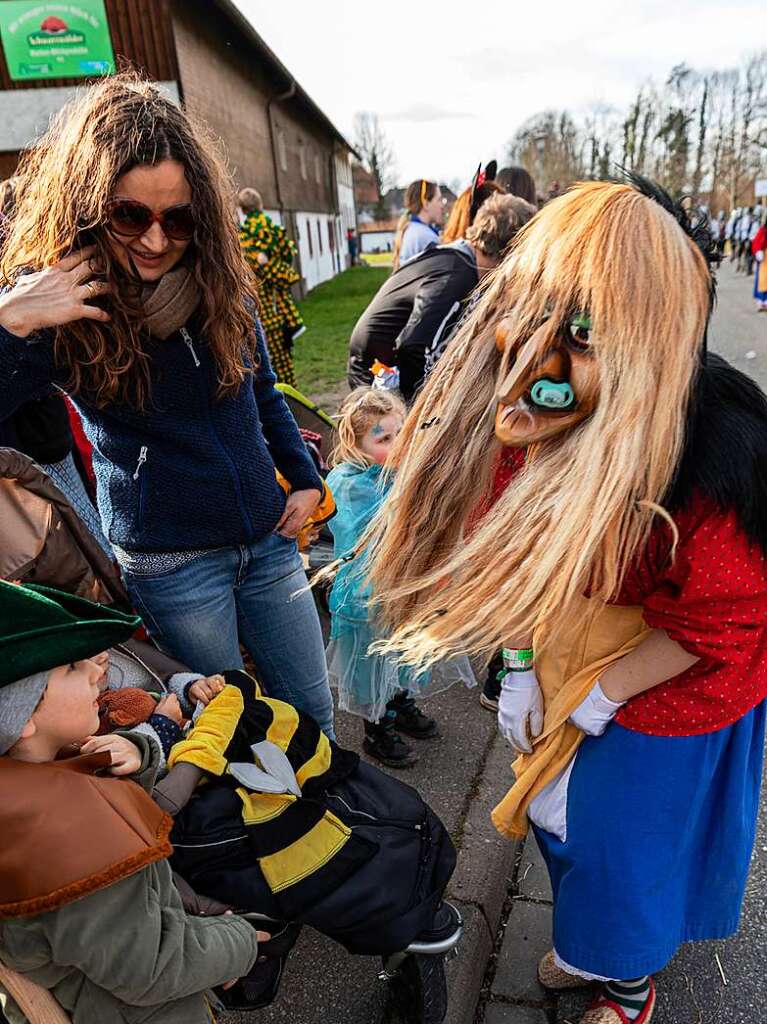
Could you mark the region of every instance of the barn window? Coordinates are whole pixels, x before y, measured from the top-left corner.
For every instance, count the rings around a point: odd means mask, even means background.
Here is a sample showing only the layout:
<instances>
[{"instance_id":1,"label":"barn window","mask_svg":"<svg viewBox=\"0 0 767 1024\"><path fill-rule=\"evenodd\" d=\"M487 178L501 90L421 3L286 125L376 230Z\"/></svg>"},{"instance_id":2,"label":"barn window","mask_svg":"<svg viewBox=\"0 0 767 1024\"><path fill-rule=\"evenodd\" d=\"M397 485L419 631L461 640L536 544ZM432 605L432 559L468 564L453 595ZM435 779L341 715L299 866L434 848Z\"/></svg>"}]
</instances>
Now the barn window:
<instances>
[{"instance_id":1,"label":"barn window","mask_svg":"<svg viewBox=\"0 0 767 1024\"><path fill-rule=\"evenodd\" d=\"M299 159L300 171L302 179L307 180L306 152L306 149L303 141L299 141Z\"/></svg>"}]
</instances>

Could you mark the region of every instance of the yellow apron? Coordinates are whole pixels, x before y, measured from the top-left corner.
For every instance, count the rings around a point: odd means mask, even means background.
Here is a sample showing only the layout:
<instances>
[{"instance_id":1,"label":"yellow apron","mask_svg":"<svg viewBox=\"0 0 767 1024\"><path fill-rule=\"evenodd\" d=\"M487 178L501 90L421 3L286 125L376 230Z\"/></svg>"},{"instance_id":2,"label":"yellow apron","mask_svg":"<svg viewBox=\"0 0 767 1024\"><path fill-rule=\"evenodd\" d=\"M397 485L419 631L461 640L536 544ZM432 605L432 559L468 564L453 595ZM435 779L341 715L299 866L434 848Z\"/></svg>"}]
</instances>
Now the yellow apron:
<instances>
[{"instance_id":1,"label":"yellow apron","mask_svg":"<svg viewBox=\"0 0 767 1024\"><path fill-rule=\"evenodd\" d=\"M575 754L584 734L568 721L570 715L584 699L604 670L637 647L652 632L643 621L641 607L608 605L582 597L582 606L572 618L572 626L547 647L536 658L536 671L544 697L544 727L530 754L521 754L512 765L516 781L492 813L492 820L499 832L509 837L524 837L528 829L527 809L534 797L567 766Z\"/></svg>"},{"instance_id":2,"label":"yellow apron","mask_svg":"<svg viewBox=\"0 0 767 1024\"><path fill-rule=\"evenodd\" d=\"M767 252L765 252L765 257L759 265L758 281L757 288L760 293L767 293Z\"/></svg>"}]
</instances>

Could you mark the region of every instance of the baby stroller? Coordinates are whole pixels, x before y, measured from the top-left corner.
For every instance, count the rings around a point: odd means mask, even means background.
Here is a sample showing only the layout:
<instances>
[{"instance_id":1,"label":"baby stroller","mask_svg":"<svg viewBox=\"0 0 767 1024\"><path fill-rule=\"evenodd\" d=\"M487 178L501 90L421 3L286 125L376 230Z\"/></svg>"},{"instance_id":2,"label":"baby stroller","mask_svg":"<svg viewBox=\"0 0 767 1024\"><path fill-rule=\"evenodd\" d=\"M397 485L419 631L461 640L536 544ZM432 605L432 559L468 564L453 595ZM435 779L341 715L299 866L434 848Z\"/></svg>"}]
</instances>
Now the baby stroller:
<instances>
[{"instance_id":1,"label":"baby stroller","mask_svg":"<svg viewBox=\"0 0 767 1024\"><path fill-rule=\"evenodd\" d=\"M275 386L281 391L298 424L305 442L323 479L329 471L328 461L337 441L335 422L323 410L294 387L280 383ZM306 553L307 557L307 572L310 578L333 561L333 535L325 525L320 531L317 539ZM319 612L326 626L330 614L328 605L329 585L315 586L314 593Z\"/></svg>"},{"instance_id":2,"label":"baby stroller","mask_svg":"<svg viewBox=\"0 0 767 1024\"><path fill-rule=\"evenodd\" d=\"M253 973L221 997L225 1007L253 1010L269 1004L276 997L283 965L303 925L308 923L355 952L382 956L381 979L386 980L403 1019L414 1024L440 1024L447 1010L444 956L456 947L462 933L461 915L441 898L455 864L455 852L442 824L414 790L328 742L311 719L283 704L284 713L295 724L283 751L301 782L290 819L280 814L266 832L245 821L238 789L228 778L224 784L202 786L175 822L173 867L195 891L231 905L272 937ZM115 569L44 472L28 458L10 449L0 449L0 576L7 579L60 587L83 597L128 608L129 602ZM288 886L270 885L270 855L279 854L287 836L294 849L313 844L296 824L319 823L329 813L348 840L337 854ZM331 752L327 771L305 780L300 767L320 749ZM247 757L265 710L255 711L237 756Z\"/></svg>"}]
</instances>

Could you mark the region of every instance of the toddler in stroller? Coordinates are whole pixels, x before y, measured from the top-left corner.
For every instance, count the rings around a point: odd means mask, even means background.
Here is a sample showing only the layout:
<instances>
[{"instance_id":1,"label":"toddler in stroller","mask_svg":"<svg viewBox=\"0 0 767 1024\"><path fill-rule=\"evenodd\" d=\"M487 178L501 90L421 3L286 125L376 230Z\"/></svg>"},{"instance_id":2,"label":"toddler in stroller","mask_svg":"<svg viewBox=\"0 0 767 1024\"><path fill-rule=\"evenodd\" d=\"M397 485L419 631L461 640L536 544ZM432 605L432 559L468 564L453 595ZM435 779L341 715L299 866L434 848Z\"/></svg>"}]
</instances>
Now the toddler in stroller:
<instances>
[{"instance_id":1,"label":"toddler in stroller","mask_svg":"<svg viewBox=\"0 0 767 1024\"><path fill-rule=\"evenodd\" d=\"M262 696L253 680L240 671L223 673L227 686L197 714L191 731L170 750L168 776L158 787L154 796L174 817L172 866L195 891L235 909L274 935L251 974L221 998L225 1005L244 1009L266 1005L276 994L282 963L303 924L310 924L356 954L380 954L385 961L382 976L398 980L392 991L411 1020L436 1024L446 1012L444 953L455 946L461 934L460 916L441 899L455 863L455 850L441 823L415 790L387 776L329 740L312 719L288 705Z\"/></svg>"}]
</instances>

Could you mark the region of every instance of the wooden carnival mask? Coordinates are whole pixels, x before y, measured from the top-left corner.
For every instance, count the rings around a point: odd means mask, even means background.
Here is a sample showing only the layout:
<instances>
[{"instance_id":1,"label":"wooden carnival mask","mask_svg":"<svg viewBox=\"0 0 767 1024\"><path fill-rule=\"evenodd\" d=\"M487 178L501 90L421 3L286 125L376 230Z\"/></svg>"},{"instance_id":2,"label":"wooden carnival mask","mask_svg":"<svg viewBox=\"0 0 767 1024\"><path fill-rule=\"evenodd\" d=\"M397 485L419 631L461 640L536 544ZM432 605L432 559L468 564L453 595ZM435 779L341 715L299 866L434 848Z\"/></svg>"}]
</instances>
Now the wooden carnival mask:
<instances>
[{"instance_id":1,"label":"wooden carnival mask","mask_svg":"<svg viewBox=\"0 0 767 1024\"><path fill-rule=\"evenodd\" d=\"M497 394L498 404L495 421L495 435L504 446L522 447L554 437L573 428L593 413L599 398L599 373L594 355L590 350L591 323L587 314L574 314L563 322L549 316L512 355L507 369L501 372ZM501 352L505 352L513 337L513 328L506 318L496 328L496 345Z\"/></svg>"}]
</instances>

